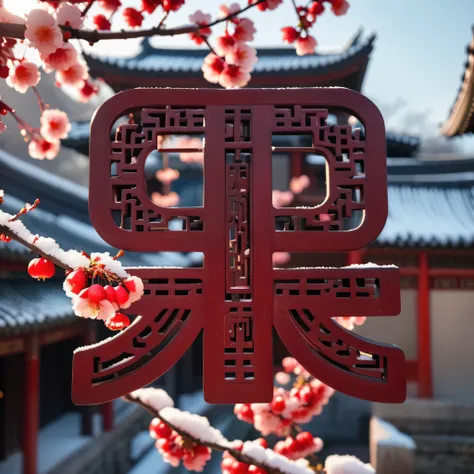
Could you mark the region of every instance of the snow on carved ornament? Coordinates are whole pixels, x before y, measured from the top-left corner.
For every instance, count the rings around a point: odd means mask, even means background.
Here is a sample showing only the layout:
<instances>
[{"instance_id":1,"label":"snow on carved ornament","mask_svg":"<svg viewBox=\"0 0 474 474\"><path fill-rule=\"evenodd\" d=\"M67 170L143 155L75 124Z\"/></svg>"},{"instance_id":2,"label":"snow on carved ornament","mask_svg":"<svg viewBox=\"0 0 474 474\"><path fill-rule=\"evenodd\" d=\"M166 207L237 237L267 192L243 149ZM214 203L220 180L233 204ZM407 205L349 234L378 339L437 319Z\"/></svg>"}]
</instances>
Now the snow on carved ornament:
<instances>
[{"instance_id":1,"label":"snow on carved ornament","mask_svg":"<svg viewBox=\"0 0 474 474\"><path fill-rule=\"evenodd\" d=\"M100 107L91 125L90 215L97 232L111 245L131 251L195 251L204 253L203 268L131 268L126 271L143 279L146 294L129 309L136 317L131 327L99 344L78 349L74 354L72 391L75 404L93 404L109 401L148 384L170 369L187 350L202 329L204 333L204 395L209 403L267 402L272 399L273 388L272 325L292 355L315 377L340 391L356 397L381 402L402 402L406 395L404 353L395 346L370 341L345 330L331 318L338 316L394 316L400 312L400 292L397 267L368 265L339 268L272 268L272 252L338 252L361 248L377 238L387 218L386 145L383 118L373 103L358 93L343 88L315 89L212 90L140 89L121 92ZM157 148L160 136L180 135L204 137L202 149L167 150L204 153L204 206L191 208L159 207L149 199L145 185L144 162L149 153ZM312 135L312 147L296 150L320 155L327 161L327 198L319 206L302 208L272 207L272 154L292 151L271 146L275 135ZM329 109L341 110L357 117L366 129L363 135L349 125L327 125ZM123 125L113 141L109 133L117 118L136 110L135 122ZM177 218L181 220L182 231L173 230Z\"/></svg>"}]
</instances>

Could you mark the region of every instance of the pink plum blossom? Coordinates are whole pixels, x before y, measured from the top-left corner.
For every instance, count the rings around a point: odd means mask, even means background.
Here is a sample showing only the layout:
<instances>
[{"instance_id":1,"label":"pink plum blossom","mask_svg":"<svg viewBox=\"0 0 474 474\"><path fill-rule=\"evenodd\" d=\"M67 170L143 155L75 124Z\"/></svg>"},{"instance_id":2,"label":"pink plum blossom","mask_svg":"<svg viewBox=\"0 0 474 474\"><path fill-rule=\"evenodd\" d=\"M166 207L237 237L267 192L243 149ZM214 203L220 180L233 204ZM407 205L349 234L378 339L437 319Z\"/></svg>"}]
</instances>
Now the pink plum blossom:
<instances>
[{"instance_id":1,"label":"pink plum blossom","mask_svg":"<svg viewBox=\"0 0 474 474\"><path fill-rule=\"evenodd\" d=\"M267 0L263 2L258 4L257 8L262 11L269 10L273 10L277 8L283 1L284 0ZM255 4L259 0L249 0L250 5L251 4Z\"/></svg>"},{"instance_id":2,"label":"pink plum blossom","mask_svg":"<svg viewBox=\"0 0 474 474\"><path fill-rule=\"evenodd\" d=\"M75 5L65 2L67 3L60 3L59 7L56 13L56 18L59 25L68 26L75 29L80 29L83 25L83 19L81 10Z\"/></svg>"},{"instance_id":3,"label":"pink plum blossom","mask_svg":"<svg viewBox=\"0 0 474 474\"><path fill-rule=\"evenodd\" d=\"M63 46L57 49L54 52L41 57L44 63L45 70L49 72L54 69L59 70L67 70L72 66L77 63L78 58L78 54L76 49L69 43L65 43Z\"/></svg>"},{"instance_id":4,"label":"pink plum blossom","mask_svg":"<svg viewBox=\"0 0 474 474\"><path fill-rule=\"evenodd\" d=\"M55 141L61 139L66 138L71 128L70 122L66 113L57 109L47 109L42 113L40 121L41 121L41 127L40 132L45 139L49 141Z\"/></svg>"},{"instance_id":5,"label":"pink plum blossom","mask_svg":"<svg viewBox=\"0 0 474 474\"><path fill-rule=\"evenodd\" d=\"M179 178L180 174L178 170L170 168L165 168L167 169L162 169L157 171L155 175L158 181L162 182L164 184L169 184L173 181Z\"/></svg>"},{"instance_id":6,"label":"pink plum blossom","mask_svg":"<svg viewBox=\"0 0 474 474\"><path fill-rule=\"evenodd\" d=\"M27 61L23 61L15 65L12 65L9 70L9 75L6 80L8 85L16 90L21 93L25 93L29 87L36 86L39 81L41 76L38 67L34 63Z\"/></svg>"},{"instance_id":7,"label":"pink plum blossom","mask_svg":"<svg viewBox=\"0 0 474 474\"><path fill-rule=\"evenodd\" d=\"M171 192L163 195L157 192L151 194L151 199L154 204L161 207L173 207L179 205L179 196L176 192Z\"/></svg>"},{"instance_id":8,"label":"pink plum blossom","mask_svg":"<svg viewBox=\"0 0 474 474\"><path fill-rule=\"evenodd\" d=\"M197 10L194 14L190 15L189 18L190 22L200 25L206 25L211 22L212 18L210 14L204 14L201 10ZM207 27L202 27L198 33L192 33L189 35L192 41L199 45L203 43L205 38L206 38L212 33L211 28Z\"/></svg>"},{"instance_id":9,"label":"pink plum blossom","mask_svg":"<svg viewBox=\"0 0 474 474\"><path fill-rule=\"evenodd\" d=\"M345 14L349 8L349 3L345 0L332 0L332 6L331 8L333 12L336 16L340 16Z\"/></svg>"},{"instance_id":10,"label":"pink plum blossom","mask_svg":"<svg viewBox=\"0 0 474 474\"><path fill-rule=\"evenodd\" d=\"M222 57L232 50L236 43L236 40L229 34L227 33L223 35L218 37L217 37L214 48L217 54L218 55Z\"/></svg>"},{"instance_id":11,"label":"pink plum blossom","mask_svg":"<svg viewBox=\"0 0 474 474\"><path fill-rule=\"evenodd\" d=\"M219 10L219 18L224 18L232 14L240 11L241 9L240 5L237 3L232 3L232 4L228 6L224 4L220 5Z\"/></svg>"},{"instance_id":12,"label":"pink plum blossom","mask_svg":"<svg viewBox=\"0 0 474 474\"><path fill-rule=\"evenodd\" d=\"M139 300L143 296L144 290L144 286L143 282L140 277L135 276L131 276L124 280L124 285L129 293L129 300L131 304Z\"/></svg>"},{"instance_id":13,"label":"pink plum blossom","mask_svg":"<svg viewBox=\"0 0 474 474\"><path fill-rule=\"evenodd\" d=\"M1 122L0 120L0 134L4 133L6 131L7 127L2 120Z\"/></svg>"},{"instance_id":14,"label":"pink plum blossom","mask_svg":"<svg viewBox=\"0 0 474 474\"><path fill-rule=\"evenodd\" d=\"M258 60L255 48L253 48L243 43L236 43L234 47L226 54L225 59L228 65L238 65L241 71L251 72L255 65Z\"/></svg>"},{"instance_id":15,"label":"pink plum blossom","mask_svg":"<svg viewBox=\"0 0 474 474\"><path fill-rule=\"evenodd\" d=\"M25 37L29 41L29 46L37 49L42 55L46 55L50 54L63 45L63 35L54 17L49 13L42 9L34 9L27 15Z\"/></svg>"},{"instance_id":16,"label":"pink plum blossom","mask_svg":"<svg viewBox=\"0 0 474 474\"><path fill-rule=\"evenodd\" d=\"M297 55L302 56L312 54L314 54L317 43L314 37L307 35L306 37L302 37L298 38L295 42L295 46Z\"/></svg>"},{"instance_id":17,"label":"pink plum blossom","mask_svg":"<svg viewBox=\"0 0 474 474\"><path fill-rule=\"evenodd\" d=\"M36 139L36 138L31 140L28 146L28 150L29 154L32 158L41 160L46 159L50 160L54 159L57 155L59 151L60 147L60 143L55 141L51 142L46 140L42 138Z\"/></svg>"},{"instance_id":18,"label":"pink plum blossom","mask_svg":"<svg viewBox=\"0 0 474 474\"><path fill-rule=\"evenodd\" d=\"M85 80L82 86L78 90L79 95L78 100L83 103L87 103L88 102L97 94L99 90L99 86L97 84L87 80Z\"/></svg>"},{"instance_id":19,"label":"pink plum blossom","mask_svg":"<svg viewBox=\"0 0 474 474\"><path fill-rule=\"evenodd\" d=\"M220 75L224 69L225 63L223 60L213 53L209 53L204 59L204 62L201 68L204 74L204 78L209 82L214 83L218 83Z\"/></svg>"},{"instance_id":20,"label":"pink plum blossom","mask_svg":"<svg viewBox=\"0 0 474 474\"><path fill-rule=\"evenodd\" d=\"M191 23L195 23L201 25L210 23L213 17L209 14L204 13L200 10L197 10L196 12L189 16L189 20Z\"/></svg>"},{"instance_id":21,"label":"pink plum blossom","mask_svg":"<svg viewBox=\"0 0 474 474\"><path fill-rule=\"evenodd\" d=\"M291 380L291 379L290 375L284 372L283 372L280 371L275 374L275 380L278 384L283 385L287 385Z\"/></svg>"},{"instance_id":22,"label":"pink plum blossom","mask_svg":"<svg viewBox=\"0 0 474 474\"><path fill-rule=\"evenodd\" d=\"M335 317L334 320L339 324L346 329L351 331L353 330L355 326L359 326L363 325L366 321L366 317L346 316L341 316L339 317Z\"/></svg>"},{"instance_id":23,"label":"pink plum blossom","mask_svg":"<svg viewBox=\"0 0 474 474\"><path fill-rule=\"evenodd\" d=\"M295 194L300 194L304 189L308 188L310 184L310 180L308 176L306 175L300 175L302 176L292 178L289 184L290 190Z\"/></svg>"},{"instance_id":24,"label":"pink plum blossom","mask_svg":"<svg viewBox=\"0 0 474 474\"><path fill-rule=\"evenodd\" d=\"M56 80L58 84L63 85L75 86L76 87L82 85L84 80L88 79L88 67L84 62L80 61L71 65L68 69L56 71Z\"/></svg>"},{"instance_id":25,"label":"pink plum blossom","mask_svg":"<svg viewBox=\"0 0 474 474\"><path fill-rule=\"evenodd\" d=\"M232 65L226 64L223 71L219 76L219 84L226 89L239 88L246 86L250 80L251 77L248 71L241 67L237 65Z\"/></svg>"},{"instance_id":26,"label":"pink plum blossom","mask_svg":"<svg viewBox=\"0 0 474 474\"><path fill-rule=\"evenodd\" d=\"M283 207L289 205L293 201L294 197L293 193L289 191L272 190L272 203L275 208Z\"/></svg>"},{"instance_id":27,"label":"pink plum blossom","mask_svg":"<svg viewBox=\"0 0 474 474\"><path fill-rule=\"evenodd\" d=\"M251 20L247 18L243 18L236 24L233 36L236 41L241 42L253 41L256 30L254 24Z\"/></svg>"}]
</instances>

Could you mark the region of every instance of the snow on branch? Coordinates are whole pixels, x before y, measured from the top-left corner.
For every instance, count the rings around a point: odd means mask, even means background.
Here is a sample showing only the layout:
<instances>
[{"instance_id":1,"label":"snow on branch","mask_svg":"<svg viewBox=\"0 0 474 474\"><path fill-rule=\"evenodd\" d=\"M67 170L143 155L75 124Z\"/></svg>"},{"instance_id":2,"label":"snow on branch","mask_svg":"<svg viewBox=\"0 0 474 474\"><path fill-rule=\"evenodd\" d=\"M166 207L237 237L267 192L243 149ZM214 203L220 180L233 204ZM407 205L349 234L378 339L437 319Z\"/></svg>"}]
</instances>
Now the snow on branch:
<instances>
[{"instance_id":1,"label":"snow on branch","mask_svg":"<svg viewBox=\"0 0 474 474\"><path fill-rule=\"evenodd\" d=\"M31 233L23 223L19 220L12 220L17 217L0 210L0 234L1 234L20 243L36 253L46 258L56 265L67 270L71 270L76 268L89 266L89 259L81 252L74 250L65 251L61 249L54 239L45 237L40 237Z\"/></svg>"},{"instance_id":2,"label":"snow on branch","mask_svg":"<svg viewBox=\"0 0 474 474\"><path fill-rule=\"evenodd\" d=\"M207 418L194 414L183 412L175 408L167 407L160 410L155 408L155 403L150 396L151 392L144 391L156 389L143 389L124 396L124 400L135 403L145 409L181 437L183 445L188 447L193 445L204 446L210 449L230 454L237 461L246 464L255 466L270 474L315 474L313 470L301 463L295 462L259 445L257 441L243 443L239 440L229 441L215 428L211 426ZM162 448L163 443L157 442L157 447ZM161 399L162 394L157 398ZM164 430L158 426L158 429Z\"/></svg>"}]
</instances>

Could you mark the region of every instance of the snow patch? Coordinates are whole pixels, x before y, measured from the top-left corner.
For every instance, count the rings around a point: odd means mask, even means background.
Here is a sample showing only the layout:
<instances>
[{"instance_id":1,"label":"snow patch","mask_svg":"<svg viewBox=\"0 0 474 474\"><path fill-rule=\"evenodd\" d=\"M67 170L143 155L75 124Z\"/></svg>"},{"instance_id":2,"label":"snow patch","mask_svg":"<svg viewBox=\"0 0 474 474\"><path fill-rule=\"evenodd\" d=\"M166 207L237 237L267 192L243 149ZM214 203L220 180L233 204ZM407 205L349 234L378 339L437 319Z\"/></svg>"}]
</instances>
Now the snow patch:
<instances>
[{"instance_id":1,"label":"snow patch","mask_svg":"<svg viewBox=\"0 0 474 474\"><path fill-rule=\"evenodd\" d=\"M174 402L170 396L163 389L151 388L145 388L139 389L131 393L132 397L139 399L159 412L165 408L174 407Z\"/></svg>"},{"instance_id":2,"label":"snow patch","mask_svg":"<svg viewBox=\"0 0 474 474\"><path fill-rule=\"evenodd\" d=\"M349 455L331 455L326 458L325 465L325 469L327 474L375 474L376 472L374 468L369 464L365 464L356 457Z\"/></svg>"},{"instance_id":3,"label":"snow patch","mask_svg":"<svg viewBox=\"0 0 474 474\"><path fill-rule=\"evenodd\" d=\"M127 278L131 275L127 273L123 267L120 261L116 260L111 256L109 252L105 252L103 253L92 253L91 256L92 262L96 259L100 260L101 263L105 265L105 269L113 273L121 278Z\"/></svg>"},{"instance_id":4,"label":"snow patch","mask_svg":"<svg viewBox=\"0 0 474 474\"><path fill-rule=\"evenodd\" d=\"M371 269L392 268L394 269L399 268L395 265L379 265L368 262L370 263L358 264L354 264L342 267L323 267L325 266L317 267L306 267L284 268L274 268L274 270L283 271L307 270L330 270L353 269Z\"/></svg>"},{"instance_id":5,"label":"snow patch","mask_svg":"<svg viewBox=\"0 0 474 474\"><path fill-rule=\"evenodd\" d=\"M416 450L416 445L413 439L409 436L400 432L398 429L389 423L376 417L372 418L372 424L377 443L380 445L389 446L394 446L411 450Z\"/></svg>"},{"instance_id":6,"label":"snow patch","mask_svg":"<svg viewBox=\"0 0 474 474\"><path fill-rule=\"evenodd\" d=\"M224 437L220 431L210 425L209 420L205 417L179 410L179 409L168 407L161 410L160 414L165 420L199 440L205 443L211 443L218 444L225 447L230 447L231 443Z\"/></svg>"},{"instance_id":7,"label":"snow patch","mask_svg":"<svg viewBox=\"0 0 474 474\"><path fill-rule=\"evenodd\" d=\"M247 455L257 461L265 464L286 474L314 474L313 470L301 464L297 463L281 455L276 453L270 449L265 449L256 441L246 441L243 445L242 454Z\"/></svg>"}]
</instances>

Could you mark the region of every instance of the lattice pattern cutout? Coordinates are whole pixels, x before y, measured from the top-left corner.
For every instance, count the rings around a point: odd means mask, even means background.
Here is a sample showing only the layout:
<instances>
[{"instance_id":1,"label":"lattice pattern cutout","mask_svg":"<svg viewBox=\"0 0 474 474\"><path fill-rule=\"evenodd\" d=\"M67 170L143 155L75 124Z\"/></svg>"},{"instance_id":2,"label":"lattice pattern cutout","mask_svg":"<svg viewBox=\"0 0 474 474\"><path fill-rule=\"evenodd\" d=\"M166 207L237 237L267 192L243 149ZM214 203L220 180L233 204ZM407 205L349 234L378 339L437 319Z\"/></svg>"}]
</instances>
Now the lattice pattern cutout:
<instances>
[{"instance_id":1,"label":"lattice pattern cutout","mask_svg":"<svg viewBox=\"0 0 474 474\"><path fill-rule=\"evenodd\" d=\"M201 251L205 255L203 268L179 269L130 269L146 281L145 296L130 309L139 316L127 330L101 344L75 351L73 370L73 399L78 404L103 403L152 382L176 363L200 331L204 331L204 390L206 400L214 403L269 402L273 393L272 324L290 351L315 376L347 394L379 401L401 401L405 395L403 353L398 348L365 340L339 327L331 318L349 315L396 315L400 309L397 268L365 268L272 270L271 260L273 251L345 251L367 245L382 230L387 214L384 122L374 105L359 94L339 89L204 91L143 89L128 91L105 103L96 114L91 131L91 157L90 204L92 222L105 240L119 248L142 251ZM191 209L161 208L152 204L146 195L143 167L146 156L155 148L157 136L176 133L204 135L204 207ZM330 171L329 199L318 208L274 209L271 203L272 134L309 133L313 135L313 147L328 159ZM327 126L328 107L343 109L362 119L366 132L364 141L347 126ZM111 143L108 133L116 119L133 109L140 110L140 124L123 126ZM350 232L341 224L344 217L356 211L365 213L363 222ZM183 232L169 232L169 221L178 217L184 220ZM275 220L282 217L288 220L287 228L276 231ZM319 215L332 212L334 219L329 223L320 223ZM109 175L115 162L115 176Z\"/></svg>"},{"instance_id":2,"label":"lattice pattern cutout","mask_svg":"<svg viewBox=\"0 0 474 474\"><path fill-rule=\"evenodd\" d=\"M273 131L297 134L310 133L313 137L313 149L316 153L320 153L326 159L329 169L329 185L327 200L314 210L279 209L275 214L276 223L283 223L282 231L308 231L331 232L346 230L347 219L351 217L355 211L361 211L365 210L364 193L366 182L366 177L365 173L366 165L365 140L361 138L360 130L353 131L350 125L327 125L328 110L307 107L295 106L293 107L275 107L275 125Z\"/></svg>"}]
</instances>

